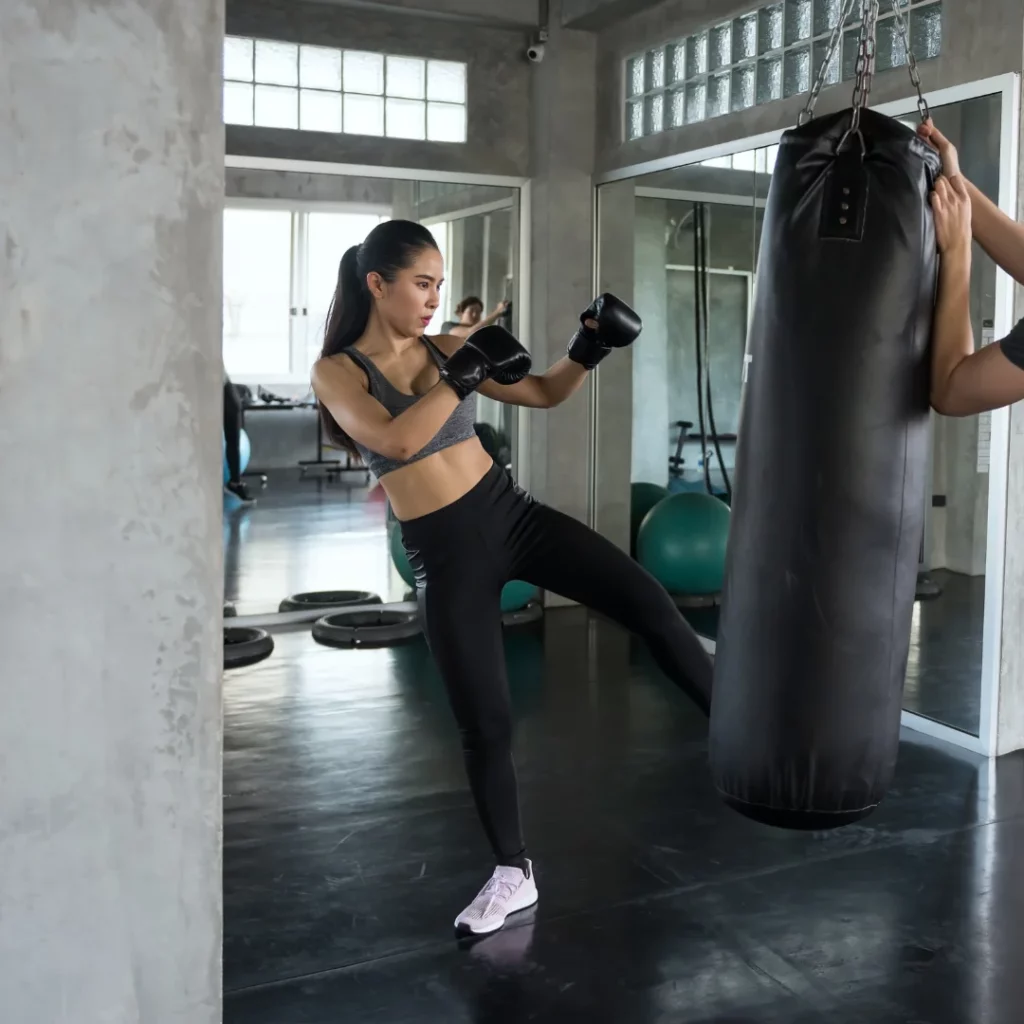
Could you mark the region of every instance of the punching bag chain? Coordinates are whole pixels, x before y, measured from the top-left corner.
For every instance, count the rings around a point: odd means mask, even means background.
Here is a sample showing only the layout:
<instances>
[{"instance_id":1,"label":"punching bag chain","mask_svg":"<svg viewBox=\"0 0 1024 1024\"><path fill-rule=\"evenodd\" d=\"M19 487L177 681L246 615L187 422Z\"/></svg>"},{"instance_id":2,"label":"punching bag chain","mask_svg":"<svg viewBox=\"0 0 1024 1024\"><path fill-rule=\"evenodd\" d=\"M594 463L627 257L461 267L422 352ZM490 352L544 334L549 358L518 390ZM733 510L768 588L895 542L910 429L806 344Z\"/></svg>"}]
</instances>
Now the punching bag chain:
<instances>
[{"instance_id":1,"label":"punching bag chain","mask_svg":"<svg viewBox=\"0 0 1024 1024\"><path fill-rule=\"evenodd\" d=\"M824 86L834 59L839 48L844 26L849 20L855 7L861 0L845 0L841 11L837 12L837 20L827 46L824 59L819 67L806 104L798 119L798 124L802 125L811 119L820 93Z\"/></svg>"},{"instance_id":2,"label":"punching bag chain","mask_svg":"<svg viewBox=\"0 0 1024 1024\"><path fill-rule=\"evenodd\" d=\"M918 65L912 48L908 24L902 9L903 0L890 0L894 15L903 43L908 62L910 77L917 92L919 110L922 122L925 123L930 117L929 107L923 93L922 85Z\"/></svg>"},{"instance_id":3,"label":"punching bag chain","mask_svg":"<svg viewBox=\"0 0 1024 1024\"><path fill-rule=\"evenodd\" d=\"M853 119L850 135L858 130L862 109L868 105L875 66L875 51L879 0L844 0L841 10L837 12L837 21L827 45L824 58L818 69L806 103L798 118L798 125L803 125L812 119L819 96L825 85L840 45L845 27L859 6L861 25L856 65L856 80L853 101ZM903 7L910 0L889 0L906 55L911 81L917 93L918 107L923 123L930 117L929 107L924 96L918 64L912 49L908 24Z\"/></svg>"}]
</instances>

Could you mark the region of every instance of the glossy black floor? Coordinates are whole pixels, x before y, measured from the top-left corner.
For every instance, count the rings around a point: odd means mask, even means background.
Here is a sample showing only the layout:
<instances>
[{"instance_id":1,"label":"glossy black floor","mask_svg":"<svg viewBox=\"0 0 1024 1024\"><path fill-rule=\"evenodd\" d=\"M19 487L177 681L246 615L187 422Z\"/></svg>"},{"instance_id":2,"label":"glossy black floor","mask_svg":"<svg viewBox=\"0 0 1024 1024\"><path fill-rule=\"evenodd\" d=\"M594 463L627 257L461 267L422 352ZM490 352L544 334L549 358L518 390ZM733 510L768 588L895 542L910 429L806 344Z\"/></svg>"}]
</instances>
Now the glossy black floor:
<instances>
[{"instance_id":1,"label":"glossy black floor","mask_svg":"<svg viewBox=\"0 0 1024 1024\"><path fill-rule=\"evenodd\" d=\"M756 826L723 807L708 784L705 722L616 628L574 610L549 613L542 629L506 634L525 821L541 893L540 907L517 926L468 948L454 941L451 922L489 874L488 857L464 784L456 737L438 678L422 643L385 651L344 652L317 647L304 631L279 636L271 660L227 676L225 686L225 1020L230 1024L505 1024L531 1022L739 1024L1018 1024L1024 1000L1024 761L1018 756L988 763L905 737L896 783L882 807L864 823L830 834L793 834Z\"/></svg>"},{"instance_id":2,"label":"glossy black floor","mask_svg":"<svg viewBox=\"0 0 1024 1024\"><path fill-rule=\"evenodd\" d=\"M314 472L303 478L297 470L270 471L265 488L252 478L245 480L257 500L254 506L241 506L233 497L225 496L224 515L225 564L225 599L234 603L240 615L275 613L281 601L292 594L315 590L367 590L388 599L390 563L386 530L386 503L382 500L370 500L361 473L333 480Z\"/></svg>"},{"instance_id":3,"label":"glossy black floor","mask_svg":"<svg viewBox=\"0 0 1024 1024\"><path fill-rule=\"evenodd\" d=\"M985 578L966 576L940 570L930 573L930 579L942 590L938 597L918 602L915 606L903 705L907 710L975 736L979 735L984 618ZM690 608L684 612L698 632L713 639L717 636L718 608Z\"/></svg>"}]
</instances>

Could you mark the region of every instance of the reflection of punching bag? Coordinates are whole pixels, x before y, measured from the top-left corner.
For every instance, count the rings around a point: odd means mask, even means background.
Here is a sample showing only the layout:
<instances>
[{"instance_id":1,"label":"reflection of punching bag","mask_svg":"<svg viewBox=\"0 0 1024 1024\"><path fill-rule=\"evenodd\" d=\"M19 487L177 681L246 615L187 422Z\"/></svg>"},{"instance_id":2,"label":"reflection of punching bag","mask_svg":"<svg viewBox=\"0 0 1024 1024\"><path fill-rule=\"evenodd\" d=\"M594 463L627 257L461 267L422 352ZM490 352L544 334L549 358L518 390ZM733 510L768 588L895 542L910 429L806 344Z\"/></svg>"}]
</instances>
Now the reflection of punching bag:
<instances>
[{"instance_id":1,"label":"reflection of punching bag","mask_svg":"<svg viewBox=\"0 0 1024 1024\"><path fill-rule=\"evenodd\" d=\"M847 824L868 814L883 798L895 767L924 508L929 404L929 346L938 259L929 196L939 169L938 156L905 125L865 108L858 132L849 133L851 111L822 117L784 134L765 211L750 349L752 360L744 399L723 604L718 633L711 721L711 761L716 785L728 804L753 819L787 828L825 828Z\"/></svg>"}]
</instances>

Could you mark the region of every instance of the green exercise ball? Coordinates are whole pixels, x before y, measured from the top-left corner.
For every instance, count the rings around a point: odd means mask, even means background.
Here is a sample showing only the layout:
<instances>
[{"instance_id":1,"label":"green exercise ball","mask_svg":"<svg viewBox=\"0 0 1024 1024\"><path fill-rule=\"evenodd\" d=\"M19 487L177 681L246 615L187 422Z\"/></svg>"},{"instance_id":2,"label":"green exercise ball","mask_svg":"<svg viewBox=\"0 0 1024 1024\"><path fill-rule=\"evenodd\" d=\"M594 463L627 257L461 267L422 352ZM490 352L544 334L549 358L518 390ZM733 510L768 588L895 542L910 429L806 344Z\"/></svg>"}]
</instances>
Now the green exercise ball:
<instances>
[{"instance_id":1,"label":"green exercise ball","mask_svg":"<svg viewBox=\"0 0 1024 1024\"><path fill-rule=\"evenodd\" d=\"M637 549L637 539L641 524L648 513L653 508L669 494L667 488L653 483L645 482L633 482L631 486L630 552L635 558Z\"/></svg>"},{"instance_id":2,"label":"green exercise ball","mask_svg":"<svg viewBox=\"0 0 1024 1024\"><path fill-rule=\"evenodd\" d=\"M539 595L536 587L522 581L514 580L504 585L501 596L501 609L502 613L520 610ZM390 530L390 553L395 566L404 582L410 587L415 587L415 576L405 551L400 528L395 524Z\"/></svg>"},{"instance_id":3,"label":"green exercise ball","mask_svg":"<svg viewBox=\"0 0 1024 1024\"><path fill-rule=\"evenodd\" d=\"M729 507L716 497L696 492L681 492L664 499L651 510L642 522L638 536L637 559L670 593L682 595L708 595L721 593L724 580L725 562L731 512Z\"/></svg>"}]
</instances>

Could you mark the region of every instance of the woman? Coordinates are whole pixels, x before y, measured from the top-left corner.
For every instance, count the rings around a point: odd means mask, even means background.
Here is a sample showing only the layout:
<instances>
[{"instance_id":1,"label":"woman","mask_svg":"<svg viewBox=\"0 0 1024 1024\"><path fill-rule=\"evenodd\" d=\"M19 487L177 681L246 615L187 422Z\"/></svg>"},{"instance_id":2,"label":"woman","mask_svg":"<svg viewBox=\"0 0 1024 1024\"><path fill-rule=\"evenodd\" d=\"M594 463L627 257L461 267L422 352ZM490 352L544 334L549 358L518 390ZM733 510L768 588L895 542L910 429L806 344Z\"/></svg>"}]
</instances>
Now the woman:
<instances>
[{"instance_id":1,"label":"woman","mask_svg":"<svg viewBox=\"0 0 1024 1024\"><path fill-rule=\"evenodd\" d=\"M459 319L455 321L448 321L442 327L442 332L455 337L465 338L478 329L497 323L505 315L509 304L505 301L500 302L488 317L483 318L483 301L475 296L467 296L456 307L454 312Z\"/></svg>"},{"instance_id":2,"label":"woman","mask_svg":"<svg viewBox=\"0 0 1024 1024\"><path fill-rule=\"evenodd\" d=\"M506 403L535 408L558 406L576 392L590 371L615 348L632 343L641 328L635 313L612 296L602 296L585 313L564 357L542 374L530 374L530 357L509 332L498 326L484 327L466 340L444 335L429 339L422 334L438 307L444 267L434 239L423 226L407 221L388 221L343 255L321 358L313 368L313 383L331 439L359 453L379 478L393 507L417 581L417 593L429 645L441 672L460 731L470 789L497 863L490 881L456 920L457 929L481 935L501 928L509 914L535 904L538 892L521 830L502 639L500 593L507 580L521 579L598 610L644 638L663 671L707 712L710 701L712 661L660 585L624 552L579 522L532 499L485 452L473 429L475 392Z\"/></svg>"},{"instance_id":3,"label":"woman","mask_svg":"<svg viewBox=\"0 0 1024 1024\"><path fill-rule=\"evenodd\" d=\"M1019 283L1024 284L1024 227L1012 220L961 174L956 147L929 121L919 128L920 134L937 148L943 161L943 176L938 180L932 198L937 240L941 252L940 277L933 333L931 404L936 411L947 416L966 416L1006 406L1024 399L1024 321L1016 325L1007 337L976 352L970 314L971 234L991 258Z\"/></svg>"}]
</instances>

